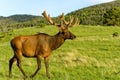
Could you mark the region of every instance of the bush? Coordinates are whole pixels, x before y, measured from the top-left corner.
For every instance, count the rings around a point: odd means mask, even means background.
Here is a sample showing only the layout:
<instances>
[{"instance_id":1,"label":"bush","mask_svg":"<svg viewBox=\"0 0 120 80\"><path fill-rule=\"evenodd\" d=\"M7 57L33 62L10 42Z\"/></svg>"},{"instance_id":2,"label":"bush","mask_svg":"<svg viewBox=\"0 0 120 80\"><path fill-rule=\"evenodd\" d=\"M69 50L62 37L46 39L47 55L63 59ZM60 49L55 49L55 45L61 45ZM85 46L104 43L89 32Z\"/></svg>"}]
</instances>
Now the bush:
<instances>
[{"instance_id":1,"label":"bush","mask_svg":"<svg viewBox=\"0 0 120 80\"><path fill-rule=\"evenodd\" d=\"M114 32L113 35L113 37L117 37L119 35L118 32Z\"/></svg>"},{"instance_id":2,"label":"bush","mask_svg":"<svg viewBox=\"0 0 120 80\"><path fill-rule=\"evenodd\" d=\"M44 23L40 23L40 27L45 27L47 25Z\"/></svg>"}]
</instances>

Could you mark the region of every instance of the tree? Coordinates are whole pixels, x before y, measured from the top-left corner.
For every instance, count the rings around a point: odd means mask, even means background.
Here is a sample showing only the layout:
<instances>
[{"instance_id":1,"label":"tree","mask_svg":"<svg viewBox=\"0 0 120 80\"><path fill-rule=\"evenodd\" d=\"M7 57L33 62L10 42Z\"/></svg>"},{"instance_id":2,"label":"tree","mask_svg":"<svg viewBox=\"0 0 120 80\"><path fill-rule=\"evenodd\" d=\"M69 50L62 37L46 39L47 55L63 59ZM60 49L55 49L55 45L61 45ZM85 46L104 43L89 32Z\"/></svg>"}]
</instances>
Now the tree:
<instances>
[{"instance_id":1,"label":"tree","mask_svg":"<svg viewBox=\"0 0 120 80\"><path fill-rule=\"evenodd\" d=\"M120 26L120 7L115 7L111 9L106 11L106 12L103 17L104 17L103 25L104 23L104 25L113 26Z\"/></svg>"}]
</instances>

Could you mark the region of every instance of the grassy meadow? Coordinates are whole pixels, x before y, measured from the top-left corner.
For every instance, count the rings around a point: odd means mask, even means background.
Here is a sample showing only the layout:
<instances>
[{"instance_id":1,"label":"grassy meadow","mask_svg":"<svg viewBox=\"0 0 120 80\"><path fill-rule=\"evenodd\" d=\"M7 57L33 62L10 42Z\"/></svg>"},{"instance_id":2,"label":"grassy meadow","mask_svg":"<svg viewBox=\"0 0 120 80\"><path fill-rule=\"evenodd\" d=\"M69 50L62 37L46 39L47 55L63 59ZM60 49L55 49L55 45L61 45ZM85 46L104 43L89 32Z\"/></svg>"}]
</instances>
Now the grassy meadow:
<instances>
[{"instance_id":1,"label":"grassy meadow","mask_svg":"<svg viewBox=\"0 0 120 80\"><path fill-rule=\"evenodd\" d=\"M70 28L70 31L76 35L78 37L74 40L66 40L66 41L61 47L54 51L53 52L50 58L49 63L50 66L49 66L51 77L51 79L49 80L120 80L120 33L120 27L114 27L90 26L85 26L81 25L76 27ZM0 80L8 80L8 76L9 60L13 55L13 52L10 46L10 40L16 36L21 35L28 35L35 34L38 32L44 32L49 34L52 35L56 34L58 31L57 27L51 26L47 26L43 28L38 27L34 27L18 29L13 29L6 33L0 33ZM23 56L22 62L22 66L27 75L30 76L36 70L37 66L36 59L34 58L24 58ZM23 76L22 74L16 65L16 63L14 63L12 68L13 72L12 71L13 76L12 76L11 80L23 80ZM48 80L45 73L44 61L42 59L42 65L41 69L37 75L32 79L34 80ZM114 32L118 32L119 35L117 37L113 37L112 35ZM28 78L25 80L33 80L29 78Z\"/></svg>"}]
</instances>

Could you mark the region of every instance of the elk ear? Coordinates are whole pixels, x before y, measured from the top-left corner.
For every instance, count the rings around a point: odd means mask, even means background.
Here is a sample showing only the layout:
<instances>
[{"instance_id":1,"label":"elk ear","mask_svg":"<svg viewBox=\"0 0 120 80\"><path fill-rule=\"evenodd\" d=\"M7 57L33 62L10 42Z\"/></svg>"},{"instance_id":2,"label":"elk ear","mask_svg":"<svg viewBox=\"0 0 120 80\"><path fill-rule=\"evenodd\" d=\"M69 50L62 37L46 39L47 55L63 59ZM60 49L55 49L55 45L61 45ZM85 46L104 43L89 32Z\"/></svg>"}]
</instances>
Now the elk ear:
<instances>
[{"instance_id":1,"label":"elk ear","mask_svg":"<svg viewBox=\"0 0 120 80\"><path fill-rule=\"evenodd\" d=\"M59 27L59 31L61 34L63 30L60 28Z\"/></svg>"},{"instance_id":2,"label":"elk ear","mask_svg":"<svg viewBox=\"0 0 120 80\"><path fill-rule=\"evenodd\" d=\"M65 27L59 27L59 32L63 32L65 29Z\"/></svg>"}]
</instances>

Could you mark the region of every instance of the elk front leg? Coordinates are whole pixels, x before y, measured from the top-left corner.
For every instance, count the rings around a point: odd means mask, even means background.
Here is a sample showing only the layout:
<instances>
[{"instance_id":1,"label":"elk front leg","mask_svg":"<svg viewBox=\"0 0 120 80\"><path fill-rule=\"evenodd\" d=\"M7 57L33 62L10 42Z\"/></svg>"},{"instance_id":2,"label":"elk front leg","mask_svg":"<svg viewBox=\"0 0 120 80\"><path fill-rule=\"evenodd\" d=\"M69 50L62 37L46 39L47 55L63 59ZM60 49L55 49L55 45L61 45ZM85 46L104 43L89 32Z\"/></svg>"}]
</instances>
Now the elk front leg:
<instances>
[{"instance_id":1,"label":"elk front leg","mask_svg":"<svg viewBox=\"0 0 120 80\"><path fill-rule=\"evenodd\" d=\"M32 78L37 74L41 67L41 58L39 57L37 57L37 63L38 67L34 74L33 73L30 77Z\"/></svg>"},{"instance_id":2,"label":"elk front leg","mask_svg":"<svg viewBox=\"0 0 120 80\"><path fill-rule=\"evenodd\" d=\"M48 65L49 57L46 57L44 58L46 70L46 75L50 80L49 68L49 63Z\"/></svg>"}]
</instances>

